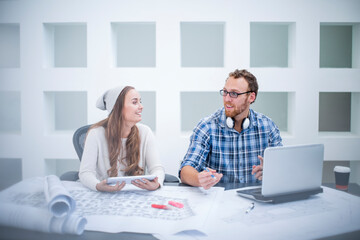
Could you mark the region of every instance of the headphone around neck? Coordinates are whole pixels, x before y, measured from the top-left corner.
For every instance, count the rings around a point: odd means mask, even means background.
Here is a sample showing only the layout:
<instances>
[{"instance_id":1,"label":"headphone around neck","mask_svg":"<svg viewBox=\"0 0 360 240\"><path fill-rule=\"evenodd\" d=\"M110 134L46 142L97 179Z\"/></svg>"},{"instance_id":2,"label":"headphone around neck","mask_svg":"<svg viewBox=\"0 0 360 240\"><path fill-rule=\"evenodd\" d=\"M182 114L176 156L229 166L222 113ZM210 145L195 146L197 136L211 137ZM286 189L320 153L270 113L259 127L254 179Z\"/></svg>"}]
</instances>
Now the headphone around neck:
<instances>
[{"instance_id":1,"label":"headphone around neck","mask_svg":"<svg viewBox=\"0 0 360 240\"><path fill-rule=\"evenodd\" d=\"M249 117L247 117L243 119L241 126L243 130L247 129L248 128L250 124L250 120ZM229 117L228 116L226 120L226 124L229 128L233 128L234 126L234 122L233 118Z\"/></svg>"}]
</instances>

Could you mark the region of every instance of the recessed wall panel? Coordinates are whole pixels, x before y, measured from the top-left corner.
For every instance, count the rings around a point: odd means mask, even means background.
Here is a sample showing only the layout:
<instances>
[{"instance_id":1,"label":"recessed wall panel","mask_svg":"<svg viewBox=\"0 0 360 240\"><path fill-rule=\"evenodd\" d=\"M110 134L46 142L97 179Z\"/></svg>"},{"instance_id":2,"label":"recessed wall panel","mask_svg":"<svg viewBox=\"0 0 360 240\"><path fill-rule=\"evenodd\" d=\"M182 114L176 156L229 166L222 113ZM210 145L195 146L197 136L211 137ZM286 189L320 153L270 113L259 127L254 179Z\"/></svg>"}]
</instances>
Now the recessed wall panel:
<instances>
[{"instance_id":1,"label":"recessed wall panel","mask_svg":"<svg viewBox=\"0 0 360 240\"><path fill-rule=\"evenodd\" d=\"M20 134L21 132L21 93L17 91L0 91L0 134L2 133L13 134Z\"/></svg>"},{"instance_id":2,"label":"recessed wall panel","mask_svg":"<svg viewBox=\"0 0 360 240\"><path fill-rule=\"evenodd\" d=\"M352 25L335 25L322 24L320 27L320 68L352 68L352 38L353 40L352 31Z\"/></svg>"},{"instance_id":3,"label":"recessed wall panel","mask_svg":"<svg viewBox=\"0 0 360 240\"><path fill-rule=\"evenodd\" d=\"M272 119L281 131L288 132L288 93L284 92L259 92L257 97L254 103L250 105L250 108L267 116Z\"/></svg>"},{"instance_id":4,"label":"recessed wall panel","mask_svg":"<svg viewBox=\"0 0 360 240\"><path fill-rule=\"evenodd\" d=\"M18 158L0 158L0 190L2 190L22 180L22 160Z\"/></svg>"},{"instance_id":5,"label":"recessed wall panel","mask_svg":"<svg viewBox=\"0 0 360 240\"><path fill-rule=\"evenodd\" d=\"M142 119L141 123L142 123L149 126L152 130L152 131L156 131L156 92L152 91L140 91L141 99L143 107L142 115Z\"/></svg>"},{"instance_id":6,"label":"recessed wall panel","mask_svg":"<svg viewBox=\"0 0 360 240\"><path fill-rule=\"evenodd\" d=\"M351 132L351 92L319 92L319 132Z\"/></svg>"},{"instance_id":7,"label":"recessed wall panel","mask_svg":"<svg viewBox=\"0 0 360 240\"><path fill-rule=\"evenodd\" d=\"M145 22L137 23L127 22L125 23L112 23L113 34L115 34L115 43L116 63L117 67L156 67L156 24L153 22Z\"/></svg>"},{"instance_id":8,"label":"recessed wall panel","mask_svg":"<svg viewBox=\"0 0 360 240\"><path fill-rule=\"evenodd\" d=\"M201 119L206 117L210 115L223 106L223 101L221 95L217 92L180 92L181 108L181 131L192 131Z\"/></svg>"},{"instance_id":9,"label":"recessed wall panel","mask_svg":"<svg viewBox=\"0 0 360 240\"><path fill-rule=\"evenodd\" d=\"M82 126L87 125L87 92L60 92L44 92L45 108L45 114L47 129L48 132L59 131L72 131Z\"/></svg>"},{"instance_id":10,"label":"recessed wall panel","mask_svg":"<svg viewBox=\"0 0 360 240\"><path fill-rule=\"evenodd\" d=\"M20 25L16 23L0 23L0 68L16 68L20 67Z\"/></svg>"},{"instance_id":11,"label":"recessed wall panel","mask_svg":"<svg viewBox=\"0 0 360 240\"><path fill-rule=\"evenodd\" d=\"M221 22L181 22L180 27L181 33L181 67L224 67L224 39L225 23Z\"/></svg>"},{"instance_id":12,"label":"recessed wall panel","mask_svg":"<svg viewBox=\"0 0 360 240\"><path fill-rule=\"evenodd\" d=\"M250 25L250 67L289 67L289 24L283 23L263 23L252 22Z\"/></svg>"},{"instance_id":13,"label":"recessed wall panel","mask_svg":"<svg viewBox=\"0 0 360 240\"><path fill-rule=\"evenodd\" d=\"M69 171L79 171L80 163L81 162L77 159L45 159L45 175L55 175L59 177L63 174Z\"/></svg>"},{"instance_id":14,"label":"recessed wall panel","mask_svg":"<svg viewBox=\"0 0 360 240\"><path fill-rule=\"evenodd\" d=\"M87 27L85 23L44 23L44 50L45 66L48 67L71 68L80 68L87 67Z\"/></svg>"}]
</instances>

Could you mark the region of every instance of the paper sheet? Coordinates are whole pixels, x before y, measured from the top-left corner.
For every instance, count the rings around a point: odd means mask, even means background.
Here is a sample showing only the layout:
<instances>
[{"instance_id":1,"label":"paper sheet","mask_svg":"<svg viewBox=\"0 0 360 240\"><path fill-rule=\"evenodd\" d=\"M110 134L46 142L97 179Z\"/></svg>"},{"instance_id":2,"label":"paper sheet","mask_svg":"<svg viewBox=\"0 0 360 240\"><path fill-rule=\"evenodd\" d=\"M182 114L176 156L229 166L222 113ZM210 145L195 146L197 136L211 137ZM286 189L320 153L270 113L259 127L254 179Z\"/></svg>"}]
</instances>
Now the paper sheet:
<instances>
[{"instance_id":1,"label":"paper sheet","mask_svg":"<svg viewBox=\"0 0 360 240\"><path fill-rule=\"evenodd\" d=\"M44 178L38 178L28 179L16 184L11 187L0 192L0 225L15 227L44 232L64 233L73 234L82 234L87 220L81 216L71 213L75 208L75 203L62 184L56 176L49 176Z\"/></svg>"},{"instance_id":2,"label":"paper sheet","mask_svg":"<svg viewBox=\"0 0 360 240\"><path fill-rule=\"evenodd\" d=\"M253 201L241 197L236 194L236 190L225 191L216 216L218 221L209 221L208 237L205 239L234 239L240 236L245 239L251 238L256 236L262 239L310 239L326 237L352 231L360 230L360 198L347 193L325 187L323 187L324 191L322 194L318 194L308 199L299 201L277 204L261 203L255 202L255 208L247 214L245 213Z\"/></svg>"},{"instance_id":3,"label":"paper sheet","mask_svg":"<svg viewBox=\"0 0 360 240\"><path fill-rule=\"evenodd\" d=\"M87 218L88 223L85 228L87 230L110 232L122 232L120 231L147 233L173 234L185 230L193 230L204 231L204 224L208 218L208 214L216 208L224 190L223 188L213 188L208 191L204 191L199 188L190 187L168 186L164 186L160 189L156 191L149 191L136 189L132 188L115 193L103 193L91 191L78 183L70 182L65 182L64 184L77 203L76 214L82 215ZM184 208L177 208L175 207L171 210L167 210L152 208L150 204L168 204L168 201L175 201L184 204Z\"/></svg>"},{"instance_id":4,"label":"paper sheet","mask_svg":"<svg viewBox=\"0 0 360 240\"><path fill-rule=\"evenodd\" d=\"M61 183L60 179L56 176L54 175L50 175L45 177L44 186L44 192L49 211L56 217L63 217L73 212L76 206L76 204L74 200L69 193Z\"/></svg>"},{"instance_id":5,"label":"paper sheet","mask_svg":"<svg viewBox=\"0 0 360 240\"><path fill-rule=\"evenodd\" d=\"M23 229L34 230L44 232L60 233L75 234L79 235L83 232L86 221L85 219L81 217L76 215L72 215L61 217L56 217L50 213L47 209L28 206L20 206L16 204L8 203L0 203L0 225L23 228Z\"/></svg>"}]
</instances>

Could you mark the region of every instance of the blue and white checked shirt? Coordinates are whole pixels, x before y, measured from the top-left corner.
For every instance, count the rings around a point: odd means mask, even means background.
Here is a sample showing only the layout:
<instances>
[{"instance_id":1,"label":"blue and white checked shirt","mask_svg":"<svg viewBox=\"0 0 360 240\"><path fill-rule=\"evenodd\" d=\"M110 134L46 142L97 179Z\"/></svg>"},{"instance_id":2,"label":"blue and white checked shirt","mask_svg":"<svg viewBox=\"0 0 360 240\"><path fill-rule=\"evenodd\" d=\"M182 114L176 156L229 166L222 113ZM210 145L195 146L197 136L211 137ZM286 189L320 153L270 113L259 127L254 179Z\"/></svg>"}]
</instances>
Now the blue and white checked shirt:
<instances>
[{"instance_id":1,"label":"blue and white checked shirt","mask_svg":"<svg viewBox=\"0 0 360 240\"><path fill-rule=\"evenodd\" d=\"M185 156L180 167L179 175L182 168L187 165L194 167L199 172L203 171L206 166L224 175L220 182L251 183L259 181L251 174L253 165L259 165L260 161L258 155L263 156L264 151L267 147L282 146L282 140L279 129L271 119L264 115L256 112L250 109L250 126L240 133L233 129L227 127L226 122L225 110L222 108L210 116L202 119L194 129L190 139L190 143L187 154Z\"/></svg>"}]
</instances>

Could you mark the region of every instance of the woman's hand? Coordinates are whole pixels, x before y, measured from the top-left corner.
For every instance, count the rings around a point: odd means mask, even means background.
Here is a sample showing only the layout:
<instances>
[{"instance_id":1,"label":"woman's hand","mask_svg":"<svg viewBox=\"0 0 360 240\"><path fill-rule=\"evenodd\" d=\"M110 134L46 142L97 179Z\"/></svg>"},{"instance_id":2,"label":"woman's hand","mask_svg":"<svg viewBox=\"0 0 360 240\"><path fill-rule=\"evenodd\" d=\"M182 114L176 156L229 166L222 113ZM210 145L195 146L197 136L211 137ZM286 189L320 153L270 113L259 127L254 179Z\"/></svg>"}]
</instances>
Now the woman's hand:
<instances>
[{"instance_id":1,"label":"woman's hand","mask_svg":"<svg viewBox=\"0 0 360 240\"><path fill-rule=\"evenodd\" d=\"M151 190L155 190L159 188L160 186L160 184L158 182L158 177L155 177L154 180L150 181L147 179L145 179L145 178L132 181L132 184L142 189Z\"/></svg>"},{"instance_id":2,"label":"woman's hand","mask_svg":"<svg viewBox=\"0 0 360 240\"><path fill-rule=\"evenodd\" d=\"M126 183L124 182L121 183L121 185L118 181L115 186L108 185L106 181L106 179L104 179L104 180L97 184L96 187L97 190L103 192L115 192L119 191L124 187Z\"/></svg>"}]
</instances>

